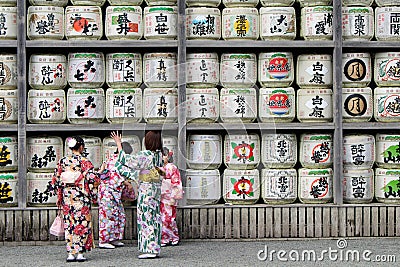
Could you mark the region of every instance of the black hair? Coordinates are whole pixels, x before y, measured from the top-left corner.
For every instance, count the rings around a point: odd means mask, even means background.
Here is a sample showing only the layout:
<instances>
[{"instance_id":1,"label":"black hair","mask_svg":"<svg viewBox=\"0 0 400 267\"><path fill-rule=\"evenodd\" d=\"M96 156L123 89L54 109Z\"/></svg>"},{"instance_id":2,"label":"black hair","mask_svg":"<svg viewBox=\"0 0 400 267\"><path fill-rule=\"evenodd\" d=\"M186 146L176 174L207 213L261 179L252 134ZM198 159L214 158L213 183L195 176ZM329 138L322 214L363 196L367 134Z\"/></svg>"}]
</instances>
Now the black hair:
<instances>
[{"instance_id":1,"label":"black hair","mask_svg":"<svg viewBox=\"0 0 400 267\"><path fill-rule=\"evenodd\" d=\"M131 154L133 151L133 149L131 145L127 142L122 142L121 144L122 146L122 150L127 154ZM118 154L118 150L117 150L113 153Z\"/></svg>"},{"instance_id":2,"label":"black hair","mask_svg":"<svg viewBox=\"0 0 400 267\"><path fill-rule=\"evenodd\" d=\"M167 156L168 158L168 162L172 163L173 161L173 154L171 153L172 154L168 153L171 151L166 147L163 147L163 148L162 152L163 156Z\"/></svg>"},{"instance_id":3,"label":"black hair","mask_svg":"<svg viewBox=\"0 0 400 267\"><path fill-rule=\"evenodd\" d=\"M84 141L80 136L72 136L67 139L67 143L68 147L72 150L77 150L82 146L84 147L85 146ZM75 140L75 145L71 147L69 143L69 140Z\"/></svg>"}]
</instances>

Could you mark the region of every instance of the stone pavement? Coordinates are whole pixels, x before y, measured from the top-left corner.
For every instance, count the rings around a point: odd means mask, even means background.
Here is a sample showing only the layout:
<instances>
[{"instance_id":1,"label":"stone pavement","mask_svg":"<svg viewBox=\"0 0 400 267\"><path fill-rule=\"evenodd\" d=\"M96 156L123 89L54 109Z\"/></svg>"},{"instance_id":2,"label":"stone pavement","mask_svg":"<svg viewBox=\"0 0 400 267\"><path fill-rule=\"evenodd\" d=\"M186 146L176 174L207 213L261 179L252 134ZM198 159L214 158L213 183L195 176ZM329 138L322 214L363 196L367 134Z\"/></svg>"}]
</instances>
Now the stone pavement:
<instances>
[{"instance_id":1,"label":"stone pavement","mask_svg":"<svg viewBox=\"0 0 400 267\"><path fill-rule=\"evenodd\" d=\"M28 242L24 243L8 242L0 243L0 253L1 257L0 266L27 266L31 267L40 266L94 266L98 267L141 266L206 266L306 266L400 266L400 252L399 248L400 238L362 238L358 239L289 239L247 240L242 241L236 240L183 240L179 246L162 248L161 257L154 259L137 259L139 254L135 242L129 243L124 247L110 250L95 248L91 253L86 253L87 261L83 263L66 263L66 254L64 242L42 243Z\"/></svg>"}]
</instances>

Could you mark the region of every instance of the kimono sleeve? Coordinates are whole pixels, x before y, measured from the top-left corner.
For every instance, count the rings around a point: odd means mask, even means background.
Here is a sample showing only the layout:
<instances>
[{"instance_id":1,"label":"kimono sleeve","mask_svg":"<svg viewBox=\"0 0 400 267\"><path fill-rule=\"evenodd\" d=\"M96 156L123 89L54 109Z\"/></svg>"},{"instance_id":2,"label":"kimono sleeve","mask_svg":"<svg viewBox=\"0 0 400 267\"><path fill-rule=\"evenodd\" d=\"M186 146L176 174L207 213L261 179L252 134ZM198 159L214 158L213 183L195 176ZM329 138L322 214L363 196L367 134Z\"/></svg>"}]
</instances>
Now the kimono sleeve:
<instances>
[{"instance_id":1,"label":"kimono sleeve","mask_svg":"<svg viewBox=\"0 0 400 267\"><path fill-rule=\"evenodd\" d=\"M171 181L171 198L178 200L183 198L183 190L182 186L181 177L179 170L176 165L172 164L171 163L168 169L169 169L169 173Z\"/></svg>"},{"instance_id":2,"label":"kimono sleeve","mask_svg":"<svg viewBox=\"0 0 400 267\"><path fill-rule=\"evenodd\" d=\"M58 163L56 169L55 167L54 173L52 179L50 183L50 191L55 195L57 195L57 206L63 205L62 204L63 195L62 197L62 191L61 174L63 170L62 165L62 159L60 159Z\"/></svg>"},{"instance_id":3,"label":"kimono sleeve","mask_svg":"<svg viewBox=\"0 0 400 267\"><path fill-rule=\"evenodd\" d=\"M129 178L127 179L137 180L138 170L145 169L149 169L151 162L151 161L150 157L146 156L144 153L140 152L136 155L127 154L123 151L120 151L117 161L115 164L115 167L118 173L123 176Z\"/></svg>"}]
</instances>

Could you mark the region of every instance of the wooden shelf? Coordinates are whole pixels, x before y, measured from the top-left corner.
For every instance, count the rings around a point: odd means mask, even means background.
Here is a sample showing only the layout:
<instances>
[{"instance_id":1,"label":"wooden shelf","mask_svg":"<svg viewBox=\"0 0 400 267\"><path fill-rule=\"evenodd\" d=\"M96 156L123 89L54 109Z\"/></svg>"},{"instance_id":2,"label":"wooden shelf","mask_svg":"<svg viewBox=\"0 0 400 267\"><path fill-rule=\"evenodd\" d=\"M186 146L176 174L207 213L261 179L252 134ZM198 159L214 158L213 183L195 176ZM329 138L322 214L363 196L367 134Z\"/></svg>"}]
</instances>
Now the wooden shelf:
<instances>
[{"instance_id":1,"label":"wooden shelf","mask_svg":"<svg viewBox=\"0 0 400 267\"><path fill-rule=\"evenodd\" d=\"M111 131L115 130L124 131L134 131L157 130L163 130L172 131L178 129L178 124L176 123L157 124L143 123L135 123L117 124L102 123L98 124L26 124L26 132L37 132L60 131Z\"/></svg>"},{"instance_id":2,"label":"wooden shelf","mask_svg":"<svg viewBox=\"0 0 400 267\"><path fill-rule=\"evenodd\" d=\"M18 130L18 125L16 124L0 124L0 131L3 132L17 132Z\"/></svg>"},{"instance_id":3,"label":"wooden shelf","mask_svg":"<svg viewBox=\"0 0 400 267\"><path fill-rule=\"evenodd\" d=\"M392 123L374 122L365 122L361 123L343 123L343 129L346 130L387 130L400 131L400 127L399 123Z\"/></svg>"},{"instance_id":4,"label":"wooden shelf","mask_svg":"<svg viewBox=\"0 0 400 267\"><path fill-rule=\"evenodd\" d=\"M264 41L260 40L254 41L235 41L213 40L187 40L186 42L187 48L194 48L201 47L212 48L216 47L229 48L241 48L245 47L250 48L318 48L322 47L329 48L334 48L334 41L304 41L300 40L288 41Z\"/></svg>"},{"instance_id":5,"label":"wooden shelf","mask_svg":"<svg viewBox=\"0 0 400 267\"><path fill-rule=\"evenodd\" d=\"M385 49L389 49L393 48L394 49L399 49L400 47L399 42L391 42L385 41L387 42L379 41L343 41L343 48L357 48L361 49L374 48Z\"/></svg>"},{"instance_id":6,"label":"wooden shelf","mask_svg":"<svg viewBox=\"0 0 400 267\"><path fill-rule=\"evenodd\" d=\"M112 47L119 48L126 48L124 47L133 48L160 48L164 47L168 48L172 47L176 48L178 46L178 42L175 40L26 40L26 47L28 48L32 47L37 48L51 47L70 48L87 48L108 48Z\"/></svg>"},{"instance_id":7,"label":"wooden shelf","mask_svg":"<svg viewBox=\"0 0 400 267\"><path fill-rule=\"evenodd\" d=\"M185 126L187 126L187 130L191 131L214 130L271 130L275 129L280 130L305 130L303 129L312 130L334 130L334 123L302 123L294 122L292 123L207 123L201 124L189 123Z\"/></svg>"}]
</instances>

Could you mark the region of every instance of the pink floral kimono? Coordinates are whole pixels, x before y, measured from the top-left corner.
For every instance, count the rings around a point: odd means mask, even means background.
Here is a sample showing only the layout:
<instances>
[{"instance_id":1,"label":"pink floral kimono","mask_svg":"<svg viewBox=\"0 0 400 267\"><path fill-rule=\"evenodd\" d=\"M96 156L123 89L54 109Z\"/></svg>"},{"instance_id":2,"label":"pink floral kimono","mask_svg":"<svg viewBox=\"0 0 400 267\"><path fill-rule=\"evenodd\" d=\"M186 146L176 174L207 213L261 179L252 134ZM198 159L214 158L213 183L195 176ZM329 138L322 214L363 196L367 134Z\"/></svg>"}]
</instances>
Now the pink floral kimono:
<instances>
[{"instance_id":1,"label":"pink floral kimono","mask_svg":"<svg viewBox=\"0 0 400 267\"><path fill-rule=\"evenodd\" d=\"M180 173L177 167L172 163L167 163L164 167L165 175L162 181L161 192L161 203L160 210L161 208L162 228L162 236L161 243L164 244L172 243L175 244L179 242L179 237L177 224L176 220L177 200L182 199L183 195L183 192L181 180Z\"/></svg>"},{"instance_id":2,"label":"pink floral kimono","mask_svg":"<svg viewBox=\"0 0 400 267\"><path fill-rule=\"evenodd\" d=\"M109 243L118 240L122 240L123 236L126 219L124 208L121 198L124 187L123 181L124 183L125 178L116 172L115 164L119 155L117 154L110 157L106 163L106 170L108 170L107 175L102 174L100 177L102 178L99 187L99 197L98 201L99 205L99 243Z\"/></svg>"}]
</instances>

